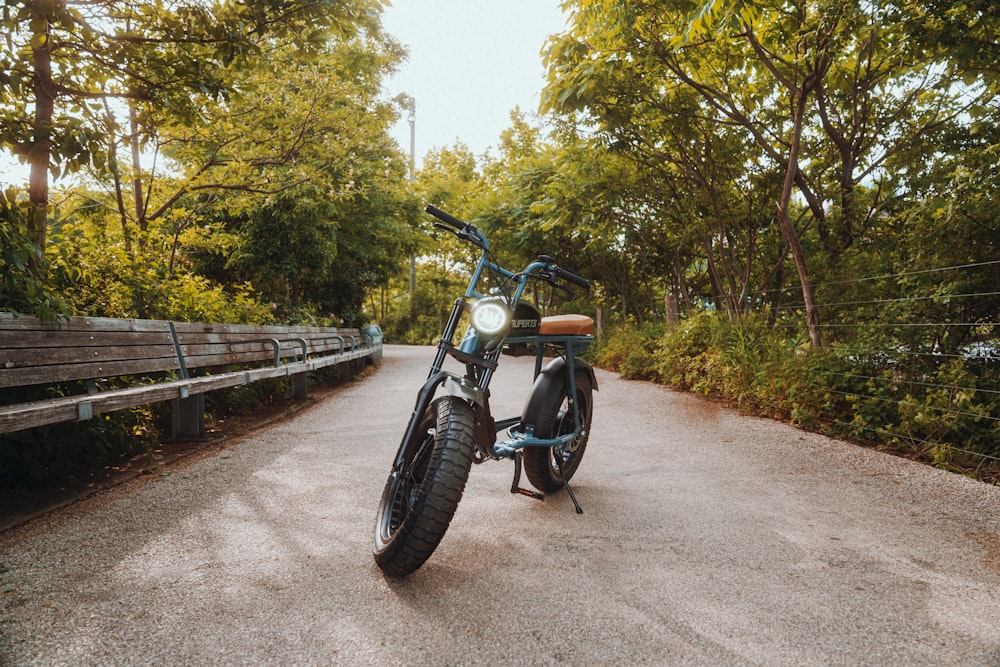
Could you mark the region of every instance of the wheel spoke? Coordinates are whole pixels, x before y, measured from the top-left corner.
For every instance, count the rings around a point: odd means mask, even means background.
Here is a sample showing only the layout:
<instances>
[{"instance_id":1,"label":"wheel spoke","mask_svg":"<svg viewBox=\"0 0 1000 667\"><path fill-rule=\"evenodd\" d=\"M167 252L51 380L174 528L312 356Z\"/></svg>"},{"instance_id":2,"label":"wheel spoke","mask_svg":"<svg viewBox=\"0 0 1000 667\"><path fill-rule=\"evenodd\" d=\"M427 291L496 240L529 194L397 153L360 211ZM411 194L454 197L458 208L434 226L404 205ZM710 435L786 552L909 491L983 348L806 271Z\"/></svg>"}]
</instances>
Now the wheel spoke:
<instances>
[{"instance_id":1,"label":"wheel spoke","mask_svg":"<svg viewBox=\"0 0 1000 667\"><path fill-rule=\"evenodd\" d=\"M395 482L396 486L391 501L391 506L388 532L389 536L399 528L413 507L419 490L424 478L432 449L436 432L435 428L430 428L425 431L425 435L420 446L412 456L407 458L401 470L395 473L396 477Z\"/></svg>"}]
</instances>

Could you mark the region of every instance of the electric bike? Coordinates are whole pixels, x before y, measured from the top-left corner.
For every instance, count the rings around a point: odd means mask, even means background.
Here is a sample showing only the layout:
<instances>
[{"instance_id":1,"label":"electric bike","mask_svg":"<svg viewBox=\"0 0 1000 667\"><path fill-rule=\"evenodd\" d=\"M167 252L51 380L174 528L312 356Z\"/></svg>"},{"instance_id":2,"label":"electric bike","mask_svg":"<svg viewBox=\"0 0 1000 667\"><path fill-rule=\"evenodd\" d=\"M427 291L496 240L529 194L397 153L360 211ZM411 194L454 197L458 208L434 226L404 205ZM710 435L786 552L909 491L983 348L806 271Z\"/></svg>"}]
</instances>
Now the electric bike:
<instances>
[{"instance_id":1,"label":"electric bike","mask_svg":"<svg viewBox=\"0 0 1000 667\"><path fill-rule=\"evenodd\" d=\"M512 459L515 473L510 492L542 500L545 494L565 488L578 514L583 512L569 484L579 466L588 442L593 410L592 394L598 387L593 368L578 356L593 340L594 320L581 314L541 317L538 310L522 298L529 281L540 280L571 293L564 282L588 289L591 282L558 266L551 256L541 255L516 274L496 264L486 236L476 227L429 205L425 210L440 221L434 225L475 246L480 254L463 297L456 299L425 383L418 392L416 403L391 468L379 503L373 546L374 560L388 576L403 577L415 571L430 557L443 538L461 499L472 464L491 460ZM534 381L520 416L494 420L490 410L490 384L503 354L535 356ZM465 368L464 375L442 369L449 356ZM456 332L467 313L469 323L458 345L454 344ZM522 470L537 492L520 487ZM557 356L543 366L546 351L556 350ZM506 430L506 437L498 442L497 434Z\"/></svg>"}]
</instances>

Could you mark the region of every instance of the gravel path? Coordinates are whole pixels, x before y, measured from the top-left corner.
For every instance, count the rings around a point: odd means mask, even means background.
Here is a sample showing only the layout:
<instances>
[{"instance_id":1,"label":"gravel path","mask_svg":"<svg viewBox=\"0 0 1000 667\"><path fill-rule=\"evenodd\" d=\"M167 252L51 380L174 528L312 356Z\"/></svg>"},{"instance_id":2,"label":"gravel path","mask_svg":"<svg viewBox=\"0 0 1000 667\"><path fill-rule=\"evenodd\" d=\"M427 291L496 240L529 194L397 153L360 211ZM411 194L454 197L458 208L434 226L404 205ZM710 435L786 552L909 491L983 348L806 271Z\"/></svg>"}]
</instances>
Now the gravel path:
<instances>
[{"instance_id":1,"label":"gravel path","mask_svg":"<svg viewBox=\"0 0 1000 667\"><path fill-rule=\"evenodd\" d=\"M173 467L168 475L134 482L0 535L0 665L634 665L1000 665L1000 488L764 420L748 418L692 396L599 371L593 434L574 486L585 513L577 516L564 493L539 502L510 494L510 462L476 465L450 531L427 565L405 580L387 580L374 565L369 551L376 505L391 459L433 351L389 346L377 372L344 387L302 415L244 437L215 456ZM518 412L530 378L529 361L504 359L494 387L494 407L499 417Z\"/></svg>"}]
</instances>

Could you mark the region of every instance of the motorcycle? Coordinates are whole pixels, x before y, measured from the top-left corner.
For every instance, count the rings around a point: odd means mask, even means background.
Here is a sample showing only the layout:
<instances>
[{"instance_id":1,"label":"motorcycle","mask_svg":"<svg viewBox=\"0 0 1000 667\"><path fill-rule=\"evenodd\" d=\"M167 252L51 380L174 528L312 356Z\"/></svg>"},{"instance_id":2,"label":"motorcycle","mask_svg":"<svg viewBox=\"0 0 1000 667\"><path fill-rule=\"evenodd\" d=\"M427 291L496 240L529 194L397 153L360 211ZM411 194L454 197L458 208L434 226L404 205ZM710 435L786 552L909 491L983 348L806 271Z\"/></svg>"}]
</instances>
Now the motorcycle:
<instances>
[{"instance_id":1,"label":"motorcycle","mask_svg":"<svg viewBox=\"0 0 1000 667\"><path fill-rule=\"evenodd\" d=\"M588 442L593 410L592 393L599 388L593 368L578 355L593 342L594 320L581 314L541 317L538 310L522 298L529 281L539 280L573 294L564 282L589 290L590 281L560 267L551 256L540 255L519 273L508 270L496 263L486 237L479 229L431 205L425 211L439 220L435 226L478 248L479 258L463 296L454 303L427 378L420 390L379 502L373 545L374 562L389 576L404 577L423 565L441 542L462 497L472 464L509 458L515 464L511 492L542 500L545 494L565 488L578 514L583 512L569 483L580 464ZM490 412L489 387L502 355L535 355L534 380L521 415L495 420ZM463 375L442 369L448 356L466 367ZM466 313L469 323L458 345L454 344L455 334ZM520 487L522 469L537 492ZM545 350L556 350L557 356L543 366ZM490 295L480 290L487 283L493 283ZM497 435L506 429L506 437L498 443Z\"/></svg>"}]
</instances>

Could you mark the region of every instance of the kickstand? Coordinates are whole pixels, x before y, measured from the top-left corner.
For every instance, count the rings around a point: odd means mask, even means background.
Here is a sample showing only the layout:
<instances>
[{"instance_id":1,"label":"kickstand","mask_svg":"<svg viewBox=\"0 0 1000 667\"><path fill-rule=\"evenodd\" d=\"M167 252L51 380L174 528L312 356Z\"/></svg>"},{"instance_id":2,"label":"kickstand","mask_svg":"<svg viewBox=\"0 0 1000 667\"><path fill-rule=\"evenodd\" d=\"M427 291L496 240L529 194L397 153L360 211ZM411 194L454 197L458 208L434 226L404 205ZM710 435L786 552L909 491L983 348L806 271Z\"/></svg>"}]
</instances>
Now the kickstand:
<instances>
[{"instance_id":1,"label":"kickstand","mask_svg":"<svg viewBox=\"0 0 1000 667\"><path fill-rule=\"evenodd\" d=\"M511 493L524 495L538 500L543 501L545 497L542 493L532 491L528 489L521 488L519 484L522 470L522 460L523 452L519 450L514 452L513 457L515 468L514 473L514 477L511 488Z\"/></svg>"},{"instance_id":2,"label":"kickstand","mask_svg":"<svg viewBox=\"0 0 1000 667\"><path fill-rule=\"evenodd\" d=\"M583 514L583 511L578 502L572 490L568 481L565 481L565 476L563 472L563 462L561 452L553 452L559 469L560 475L564 480L565 487L574 505L577 514Z\"/></svg>"}]
</instances>

